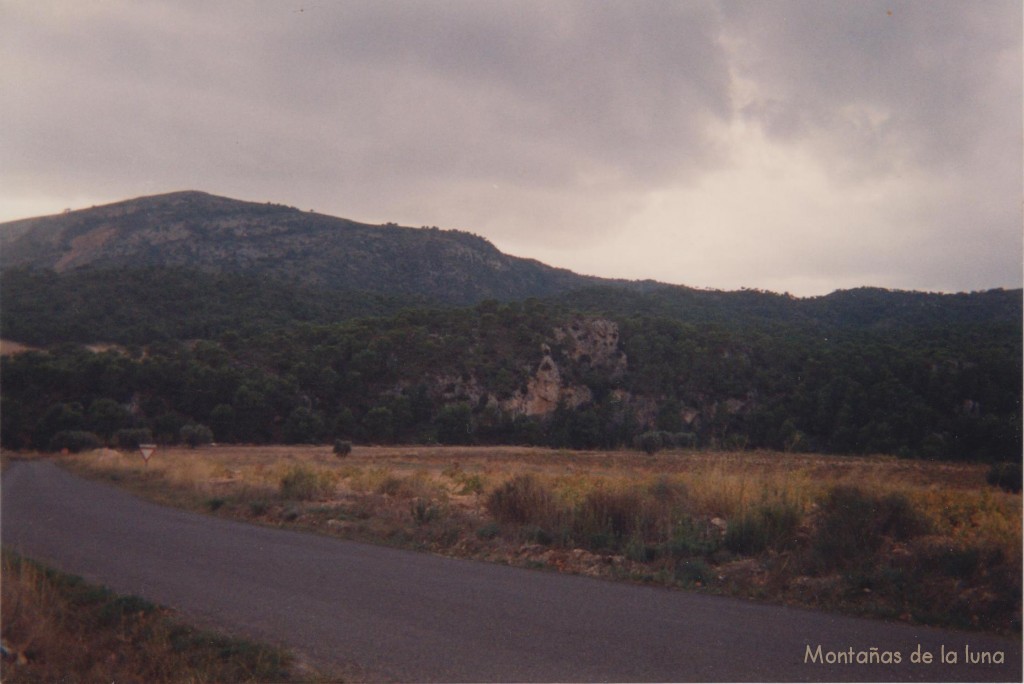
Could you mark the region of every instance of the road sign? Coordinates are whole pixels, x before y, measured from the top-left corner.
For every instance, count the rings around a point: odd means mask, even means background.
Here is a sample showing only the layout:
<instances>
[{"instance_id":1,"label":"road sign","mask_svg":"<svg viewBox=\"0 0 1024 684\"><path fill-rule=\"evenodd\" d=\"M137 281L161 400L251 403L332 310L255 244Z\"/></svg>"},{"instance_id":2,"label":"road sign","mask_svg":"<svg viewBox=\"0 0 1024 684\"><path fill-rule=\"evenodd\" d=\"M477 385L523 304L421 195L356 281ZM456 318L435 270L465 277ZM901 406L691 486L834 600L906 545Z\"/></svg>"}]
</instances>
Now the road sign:
<instances>
[{"instance_id":1,"label":"road sign","mask_svg":"<svg viewBox=\"0 0 1024 684\"><path fill-rule=\"evenodd\" d=\"M139 449L146 464L148 467L148 462L151 456L156 449L157 448L157 444L139 444Z\"/></svg>"}]
</instances>

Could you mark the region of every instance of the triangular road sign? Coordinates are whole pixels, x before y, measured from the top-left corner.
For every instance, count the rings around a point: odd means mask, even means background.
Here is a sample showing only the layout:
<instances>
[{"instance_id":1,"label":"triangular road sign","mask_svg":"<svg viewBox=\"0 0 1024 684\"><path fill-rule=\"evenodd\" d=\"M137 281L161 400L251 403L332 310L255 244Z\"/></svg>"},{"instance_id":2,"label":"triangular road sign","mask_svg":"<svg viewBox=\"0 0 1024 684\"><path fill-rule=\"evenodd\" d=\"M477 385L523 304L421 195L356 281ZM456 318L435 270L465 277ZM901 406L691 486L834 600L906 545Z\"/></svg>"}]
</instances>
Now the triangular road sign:
<instances>
[{"instance_id":1,"label":"triangular road sign","mask_svg":"<svg viewBox=\"0 0 1024 684\"><path fill-rule=\"evenodd\" d=\"M149 459L158 446L155 444L139 444L139 449L146 464L148 465Z\"/></svg>"}]
</instances>

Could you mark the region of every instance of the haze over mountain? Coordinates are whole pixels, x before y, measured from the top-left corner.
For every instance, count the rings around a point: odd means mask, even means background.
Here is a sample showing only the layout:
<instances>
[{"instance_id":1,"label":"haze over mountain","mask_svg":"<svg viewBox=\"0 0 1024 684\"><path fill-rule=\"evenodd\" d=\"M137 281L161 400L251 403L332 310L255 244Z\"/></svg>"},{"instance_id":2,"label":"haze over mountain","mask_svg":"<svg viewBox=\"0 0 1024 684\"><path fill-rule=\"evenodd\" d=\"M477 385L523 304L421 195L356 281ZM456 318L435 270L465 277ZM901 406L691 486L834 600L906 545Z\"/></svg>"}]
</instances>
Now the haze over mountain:
<instances>
[{"instance_id":1,"label":"haze over mountain","mask_svg":"<svg viewBox=\"0 0 1024 684\"><path fill-rule=\"evenodd\" d=\"M467 232L426 228L403 228L394 224L370 225L275 204L246 202L190 191L138 198L98 207L0 224L0 268L23 266L65 272L84 267L119 268L184 267L214 273L245 273L269 276L289 284L332 290L352 290L421 297L447 304L468 304L490 298L506 300L553 295L588 285L616 282L580 275L533 260L504 255L487 240Z\"/></svg>"}]
</instances>

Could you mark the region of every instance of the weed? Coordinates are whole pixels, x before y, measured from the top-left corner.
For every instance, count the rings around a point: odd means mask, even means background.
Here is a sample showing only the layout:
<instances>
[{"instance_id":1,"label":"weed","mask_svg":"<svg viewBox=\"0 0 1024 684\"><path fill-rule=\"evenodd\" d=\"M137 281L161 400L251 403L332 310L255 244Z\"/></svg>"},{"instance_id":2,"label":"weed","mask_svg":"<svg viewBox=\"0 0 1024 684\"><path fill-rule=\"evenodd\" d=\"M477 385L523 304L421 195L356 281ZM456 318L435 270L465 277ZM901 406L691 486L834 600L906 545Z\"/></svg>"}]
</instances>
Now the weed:
<instances>
[{"instance_id":1,"label":"weed","mask_svg":"<svg viewBox=\"0 0 1024 684\"><path fill-rule=\"evenodd\" d=\"M675 579L685 586L707 585L713 577L713 570L702 560L694 559L681 561L676 565L675 574Z\"/></svg>"},{"instance_id":2,"label":"weed","mask_svg":"<svg viewBox=\"0 0 1024 684\"><path fill-rule=\"evenodd\" d=\"M592 548L618 549L627 538L634 536L642 538L653 526L653 519L639 494L634 491L609 491L605 489L595 489L588 493L574 512L573 530L577 538L587 541Z\"/></svg>"},{"instance_id":3,"label":"weed","mask_svg":"<svg viewBox=\"0 0 1024 684\"><path fill-rule=\"evenodd\" d=\"M886 537L904 541L929 531L929 523L911 504L903 494L895 493L879 496L871 495L856 487L843 485L831 488L822 502L818 527L813 543L814 562L823 570L844 568L856 564L869 564Z\"/></svg>"},{"instance_id":4,"label":"weed","mask_svg":"<svg viewBox=\"0 0 1024 684\"><path fill-rule=\"evenodd\" d=\"M282 478L280 484L280 494L283 499L290 500L314 500L330 494L333 490L334 484L333 478L328 473L319 473L305 466L295 464Z\"/></svg>"},{"instance_id":5,"label":"weed","mask_svg":"<svg viewBox=\"0 0 1024 684\"><path fill-rule=\"evenodd\" d=\"M460 485L460 488L457 493L461 495L478 495L482 493L484 489L484 484L483 479L480 474L464 474L457 480Z\"/></svg>"},{"instance_id":6,"label":"weed","mask_svg":"<svg viewBox=\"0 0 1024 684\"><path fill-rule=\"evenodd\" d=\"M797 507L785 502L767 502L753 508L729 524L724 540L725 548L734 553L744 555L754 555L769 549L780 550L792 547L795 543L795 534L801 519L801 512Z\"/></svg>"},{"instance_id":7,"label":"weed","mask_svg":"<svg viewBox=\"0 0 1024 684\"><path fill-rule=\"evenodd\" d=\"M498 522L507 523L544 525L550 523L556 516L556 506L552 492L535 477L531 475L519 475L493 491L486 501L486 509Z\"/></svg>"},{"instance_id":8,"label":"weed","mask_svg":"<svg viewBox=\"0 0 1024 684\"><path fill-rule=\"evenodd\" d=\"M537 525L525 525L520 529L520 534L524 540L535 544L548 545L552 544L555 540L554 535L546 529Z\"/></svg>"},{"instance_id":9,"label":"weed","mask_svg":"<svg viewBox=\"0 0 1024 684\"><path fill-rule=\"evenodd\" d=\"M426 524L434 521L440 518L442 514L441 509L429 500L417 498L411 502L410 509L414 520L419 524Z\"/></svg>"},{"instance_id":10,"label":"weed","mask_svg":"<svg viewBox=\"0 0 1024 684\"><path fill-rule=\"evenodd\" d=\"M660 504L678 507L687 500L689 492L685 484L671 479L664 475L660 475L647 487L647 491L654 500Z\"/></svg>"},{"instance_id":11,"label":"weed","mask_svg":"<svg viewBox=\"0 0 1024 684\"><path fill-rule=\"evenodd\" d=\"M476 535L479 539L490 540L499 536L501 532L501 527L497 523L491 522L477 528Z\"/></svg>"},{"instance_id":12,"label":"weed","mask_svg":"<svg viewBox=\"0 0 1024 684\"><path fill-rule=\"evenodd\" d=\"M623 549L624 555L629 559L641 563L647 563L652 561L658 556L658 548L645 542L642 537L637 536L633 536L624 544Z\"/></svg>"},{"instance_id":13,"label":"weed","mask_svg":"<svg viewBox=\"0 0 1024 684\"><path fill-rule=\"evenodd\" d=\"M659 546L659 555L674 558L688 558L698 556L709 556L717 550L720 544L717 534L713 535L706 529L702 529L689 517L683 517L676 521L669 538Z\"/></svg>"},{"instance_id":14,"label":"weed","mask_svg":"<svg viewBox=\"0 0 1024 684\"><path fill-rule=\"evenodd\" d=\"M206 504L210 511L216 511L222 507L226 502L225 498L215 497L207 500Z\"/></svg>"},{"instance_id":15,"label":"weed","mask_svg":"<svg viewBox=\"0 0 1024 684\"><path fill-rule=\"evenodd\" d=\"M376 492L383 495L390 496L397 496L403 492L403 479L394 475L388 475L377 484Z\"/></svg>"},{"instance_id":16,"label":"weed","mask_svg":"<svg viewBox=\"0 0 1024 684\"><path fill-rule=\"evenodd\" d=\"M249 502L249 507L250 513L254 516L263 516L269 511L269 504L263 500L255 500Z\"/></svg>"}]
</instances>

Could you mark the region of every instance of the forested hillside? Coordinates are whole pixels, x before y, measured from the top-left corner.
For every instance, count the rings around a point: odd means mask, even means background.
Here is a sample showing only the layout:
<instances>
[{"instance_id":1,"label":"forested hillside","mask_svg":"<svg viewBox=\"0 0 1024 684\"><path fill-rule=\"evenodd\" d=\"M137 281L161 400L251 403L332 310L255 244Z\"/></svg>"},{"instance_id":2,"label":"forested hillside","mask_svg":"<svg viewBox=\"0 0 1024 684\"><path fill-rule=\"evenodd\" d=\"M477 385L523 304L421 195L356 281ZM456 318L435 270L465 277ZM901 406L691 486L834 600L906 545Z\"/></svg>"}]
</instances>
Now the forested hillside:
<instances>
[{"instance_id":1,"label":"forested hillside","mask_svg":"<svg viewBox=\"0 0 1024 684\"><path fill-rule=\"evenodd\" d=\"M395 315L329 324L295 323L252 331L229 330L209 339L162 342L97 353L69 344L3 358L3 433L6 446L47 448L57 433L85 430L113 442L121 429L146 429L159 441L174 442L188 433L185 426L204 425L221 442L321 442L339 437L364 442L523 443L592 448L634 444L642 435L657 431L661 440L693 447L765 448L846 453L889 453L930 458L1000 460L1020 458L1021 292L996 292L950 297L888 293L896 302L918 300L921 305L877 307L886 295L878 290L808 301L748 293L797 308L789 314L716 310L721 320L686 321L684 316L626 313L614 290L601 307L598 292L586 293L586 307L572 296L565 301L486 302L469 309L408 310Z\"/></svg>"}]
</instances>

